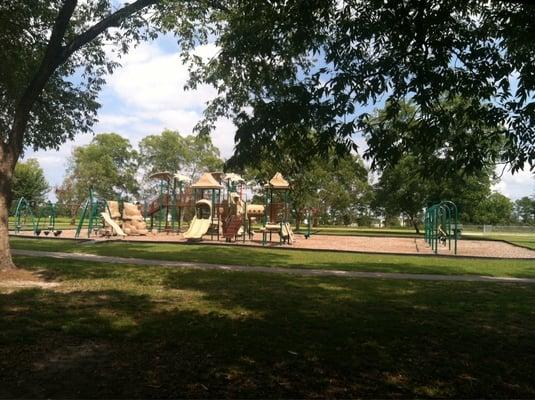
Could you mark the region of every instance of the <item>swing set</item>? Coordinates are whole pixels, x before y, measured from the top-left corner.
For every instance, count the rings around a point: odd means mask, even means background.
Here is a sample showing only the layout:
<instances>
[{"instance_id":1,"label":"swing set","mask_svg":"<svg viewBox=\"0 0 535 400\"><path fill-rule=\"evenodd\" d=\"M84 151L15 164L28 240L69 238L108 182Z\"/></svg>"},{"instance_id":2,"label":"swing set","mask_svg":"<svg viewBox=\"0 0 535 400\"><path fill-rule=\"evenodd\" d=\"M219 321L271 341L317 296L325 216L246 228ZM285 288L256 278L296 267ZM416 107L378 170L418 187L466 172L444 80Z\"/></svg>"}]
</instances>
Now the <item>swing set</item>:
<instances>
[{"instance_id":1,"label":"swing set","mask_svg":"<svg viewBox=\"0 0 535 400\"><path fill-rule=\"evenodd\" d=\"M14 214L15 222L15 233L19 233L22 231L32 231L37 237L43 232L47 237L50 232L53 232L54 236L58 236L62 231L55 231L57 210L55 204L49 201L39 208L23 197L16 202L16 206Z\"/></svg>"}]
</instances>

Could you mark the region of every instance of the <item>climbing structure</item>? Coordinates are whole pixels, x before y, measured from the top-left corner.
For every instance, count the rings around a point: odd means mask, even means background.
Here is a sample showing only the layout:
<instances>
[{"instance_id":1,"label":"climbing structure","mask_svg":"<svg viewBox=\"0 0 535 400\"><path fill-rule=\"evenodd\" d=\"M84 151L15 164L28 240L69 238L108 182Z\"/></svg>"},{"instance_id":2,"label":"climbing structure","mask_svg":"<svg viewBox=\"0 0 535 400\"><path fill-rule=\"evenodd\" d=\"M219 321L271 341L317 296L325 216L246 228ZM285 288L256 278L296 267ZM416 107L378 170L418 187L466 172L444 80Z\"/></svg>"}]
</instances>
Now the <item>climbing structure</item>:
<instances>
[{"instance_id":1,"label":"climbing structure","mask_svg":"<svg viewBox=\"0 0 535 400\"><path fill-rule=\"evenodd\" d=\"M426 210L424 220L424 237L425 241L431 248L434 253L438 253L438 249L439 245L447 246L450 251L452 250L452 240L454 254L457 254L457 241L460 236L460 226L458 216L458 210L456 205L451 201L442 201L431 206Z\"/></svg>"},{"instance_id":2,"label":"climbing structure","mask_svg":"<svg viewBox=\"0 0 535 400\"><path fill-rule=\"evenodd\" d=\"M264 199L265 203L262 233L263 233L263 238L262 242L265 246L267 242L272 240L272 233L278 233L280 244L285 243L292 244L294 240L293 232L289 222L290 207L289 206L289 197L290 185L284 178L280 172L277 172L269 182L265 186L265 192Z\"/></svg>"},{"instance_id":3,"label":"climbing structure","mask_svg":"<svg viewBox=\"0 0 535 400\"><path fill-rule=\"evenodd\" d=\"M79 222L74 237L79 238L81 233L84 228L87 228L87 236L88 238L102 227L103 227L102 220L102 213L106 213L110 216L112 215L107 202L94 194L92 189L90 189L88 198L86 200L82 205ZM109 220L113 222L111 216Z\"/></svg>"},{"instance_id":4,"label":"climbing structure","mask_svg":"<svg viewBox=\"0 0 535 400\"><path fill-rule=\"evenodd\" d=\"M151 224L150 229L156 228L159 232L164 231L168 233L180 231L183 214L183 210L191 205L191 191L185 186L192 180L188 177L178 173L174 174L167 172L158 172L150 176L150 179L159 180L159 191L158 195L149 201L145 208L145 217L150 217Z\"/></svg>"}]
</instances>

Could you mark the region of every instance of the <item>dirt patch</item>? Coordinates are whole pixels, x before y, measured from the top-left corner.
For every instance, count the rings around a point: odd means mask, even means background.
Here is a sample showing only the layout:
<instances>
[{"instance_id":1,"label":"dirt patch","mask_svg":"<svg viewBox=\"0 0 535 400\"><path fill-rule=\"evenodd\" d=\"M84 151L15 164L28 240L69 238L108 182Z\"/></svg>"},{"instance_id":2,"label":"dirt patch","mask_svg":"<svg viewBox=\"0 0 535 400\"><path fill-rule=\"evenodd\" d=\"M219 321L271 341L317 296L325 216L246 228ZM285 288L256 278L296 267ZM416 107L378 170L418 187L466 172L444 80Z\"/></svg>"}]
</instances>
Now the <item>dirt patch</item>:
<instances>
[{"instance_id":1,"label":"dirt patch","mask_svg":"<svg viewBox=\"0 0 535 400\"><path fill-rule=\"evenodd\" d=\"M17 288L31 288L35 287L42 288L50 288L55 287L60 284L56 282L49 282L45 281L37 275L29 271L22 269L14 269L12 270L0 270L0 288L14 289Z\"/></svg>"}]
</instances>

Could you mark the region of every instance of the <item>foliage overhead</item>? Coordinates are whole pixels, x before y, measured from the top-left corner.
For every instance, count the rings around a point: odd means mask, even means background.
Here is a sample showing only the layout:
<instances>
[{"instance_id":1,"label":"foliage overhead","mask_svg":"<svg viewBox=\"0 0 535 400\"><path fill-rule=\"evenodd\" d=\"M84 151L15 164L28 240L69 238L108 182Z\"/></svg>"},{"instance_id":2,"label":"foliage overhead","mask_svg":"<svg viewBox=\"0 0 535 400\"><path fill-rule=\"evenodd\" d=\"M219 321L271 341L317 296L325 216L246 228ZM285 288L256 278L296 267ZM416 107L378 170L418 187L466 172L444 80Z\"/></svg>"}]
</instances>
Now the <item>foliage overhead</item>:
<instances>
[{"instance_id":1,"label":"foliage overhead","mask_svg":"<svg viewBox=\"0 0 535 400\"><path fill-rule=\"evenodd\" d=\"M416 106L418 133L409 140L377 137L363 154L371 159L374 167L386 162L393 164L404 154L417 148L440 152L447 148L458 156L454 160L458 169L476 170L486 163L489 155L481 150L481 142L497 143L501 149L491 155L491 162L505 161L516 171L526 163L535 168L535 47L532 42L535 32L535 7L526 1L392 0L308 0L259 2L260 1L222 2L214 12L205 14L194 24L179 24L179 32L188 32L190 40L183 44L185 58L191 62L191 88L203 82L216 86L219 96L208 105L204 121L197 127L203 132L213 128L214 120L221 116L231 116L237 124L235 164L244 164L262 150L276 152L271 144L282 139L294 143L303 142L306 150L295 154L298 163L307 163L311 153L326 155L333 147L339 155L356 148L355 136L368 130L371 122L367 111L372 105L388 104L386 119L394 122L403 103L410 99ZM214 39L219 51L216 57L206 62L192 51L194 44ZM441 134L459 122L468 139L446 142ZM459 98L467 100L462 107L442 108L440 102ZM492 135L485 135L482 127L493 127Z\"/></svg>"},{"instance_id":2,"label":"foliage overhead","mask_svg":"<svg viewBox=\"0 0 535 400\"><path fill-rule=\"evenodd\" d=\"M7 144L23 138L22 145L35 148L58 148L65 140L73 138L76 133L89 131L96 120L96 113L99 106L97 99L98 93L105 82L104 77L119 65L110 54L123 54L134 44L144 39L156 37L154 21L146 15L156 0L139 0L118 10L109 0L87 0L79 4L72 0L35 1L9 0L0 2L0 55L3 65L0 77L0 142ZM18 124L26 127L22 132ZM27 121L24 114L29 110ZM109 30L110 26L118 29Z\"/></svg>"}]
</instances>

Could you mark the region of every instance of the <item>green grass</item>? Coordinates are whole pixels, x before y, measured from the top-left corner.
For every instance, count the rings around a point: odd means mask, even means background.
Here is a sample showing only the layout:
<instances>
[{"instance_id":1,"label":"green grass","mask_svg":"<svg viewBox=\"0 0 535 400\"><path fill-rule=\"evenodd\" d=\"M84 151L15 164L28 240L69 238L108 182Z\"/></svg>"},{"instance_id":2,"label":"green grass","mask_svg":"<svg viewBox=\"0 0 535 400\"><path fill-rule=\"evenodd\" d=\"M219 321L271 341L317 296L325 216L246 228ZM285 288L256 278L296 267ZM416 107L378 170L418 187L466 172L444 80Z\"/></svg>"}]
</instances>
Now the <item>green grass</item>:
<instances>
[{"instance_id":1,"label":"green grass","mask_svg":"<svg viewBox=\"0 0 535 400\"><path fill-rule=\"evenodd\" d=\"M446 274L469 274L495 276L524 277L535 277L535 262L531 260L498 260L436 257L360 254L317 251L270 249L235 246L230 246L140 243L130 243L112 242L95 244L61 240L11 238L12 248L21 249L51 251L78 252L108 256L112 256L222 264L252 265L259 266L294 268L329 269L365 271Z\"/></svg>"},{"instance_id":2,"label":"green grass","mask_svg":"<svg viewBox=\"0 0 535 400\"><path fill-rule=\"evenodd\" d=\"M0 290L0 398L142 398L195 397L212 398L393 397L463 397L534 398L533 366L535 362L535 286L440 282L422 282L301 277L278 275L205 271L185 271L169 268L103 264L50 259L17 257L16 263L62 285L53 289Z\"/></svg>"},{"instance_id":3,"label":"green grass","mask_svg":"<svg viewBox=\"0 0 535 400\"><path fill-rule=\"evenodd\" d=\"M67 217L57 217L55 223L55 229L73 229L75 225L71 225L71 219ZM33 227L32 222L30 218L26 218L22 223L22 230L27 231L33 231ZM16 221L14 216L8 218L9 228L11 230L15 229ZM48 219L43 217L40 221L40 225L41 229L46 229L48 226ZM34 221L37 222L37 217Z\"/></svg>"},{"instance_id":4,"label":"green grass","mask_svg":"<svg viewBox=\"0 0 535 400\"><path fill-rule=\"evenodd\" d=\"M535 250L535 234L522 234L500 233L488 233L483 235L471 234L470 233L463 235L463 238L469 239L484 240L497 240L506 241L520 246L529 248Z\"/></svg>"}]
</instances>

